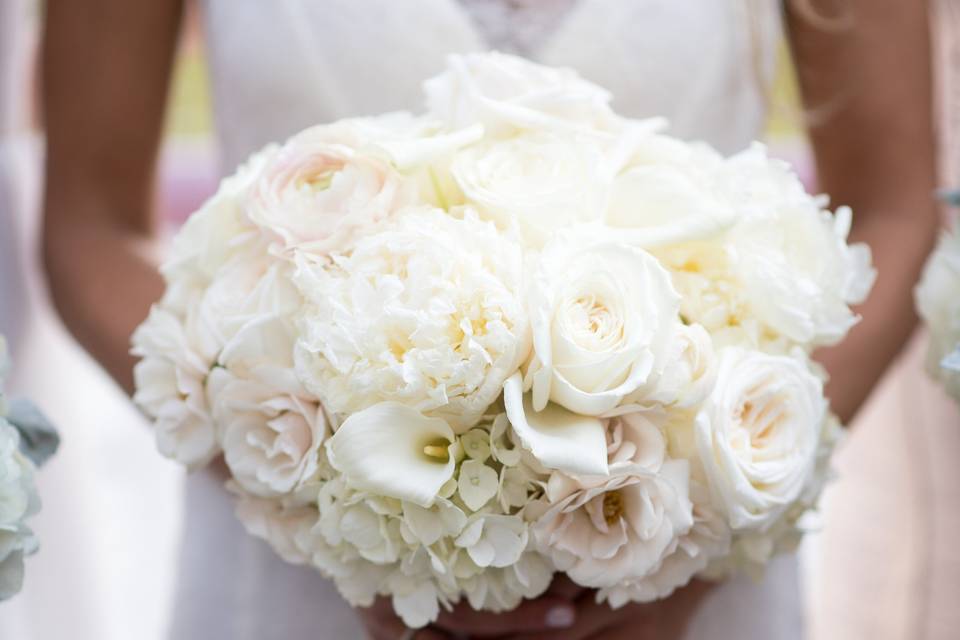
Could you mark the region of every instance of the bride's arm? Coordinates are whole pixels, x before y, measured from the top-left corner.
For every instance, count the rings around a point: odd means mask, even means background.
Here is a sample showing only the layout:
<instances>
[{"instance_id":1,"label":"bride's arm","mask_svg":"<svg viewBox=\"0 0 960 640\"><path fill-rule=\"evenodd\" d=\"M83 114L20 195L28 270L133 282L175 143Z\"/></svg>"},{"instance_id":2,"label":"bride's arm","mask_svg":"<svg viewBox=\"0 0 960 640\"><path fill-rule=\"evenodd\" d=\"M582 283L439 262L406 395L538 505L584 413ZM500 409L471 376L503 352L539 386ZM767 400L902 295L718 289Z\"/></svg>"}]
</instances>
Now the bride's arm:
<instances>
[{"instance_id":1,"label":"bride's arm","mask_svg":"<svg viewBox=\"0 0 960 640\"><path fill-rule=\"evenodd\" d=\"M877 0L796 0L787 3L788 28L805 105L810 119L809 131L815 152L820 190L831 195L833 205L850 205L854 212L853 240L869 243L879 275L868 301L858 310L863 319L842 345L817 354L832 376L827 390L834 408L844 420L850 420L916 325L911 292L934 241L939 219L932 195L935 184L935 159L928 10L927 1Z\"/></svg>"},{"instance_id":2,"label":"bride's arm","mask_svg":"<svg viewBox=\"0 0 960 640\"><path fill-rule=\"evenodd\" d=\"M55 2L47 3L43 51L44 116L47 140L43 246L44 261L54 303L70 331L126 390L131 392L133 359L129 354L129 336L163 290L150 249L152 242L151 209L155 161L162 129L171 67L181 20L182 0L131 2L127 0L92 0L85 2Z\"/></svg>"}]
</instances>

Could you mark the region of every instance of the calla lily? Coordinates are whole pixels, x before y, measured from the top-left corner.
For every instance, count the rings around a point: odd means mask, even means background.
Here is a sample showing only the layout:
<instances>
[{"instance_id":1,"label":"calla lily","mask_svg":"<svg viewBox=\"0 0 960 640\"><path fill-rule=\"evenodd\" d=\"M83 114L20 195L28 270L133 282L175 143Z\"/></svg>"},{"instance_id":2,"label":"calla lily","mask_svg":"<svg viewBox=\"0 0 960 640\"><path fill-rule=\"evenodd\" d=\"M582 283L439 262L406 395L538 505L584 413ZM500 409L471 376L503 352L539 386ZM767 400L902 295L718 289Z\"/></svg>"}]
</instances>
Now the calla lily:
<instances>
[{"instance_id":1,"label":"calla lily","mask_svg":"<svg viewBox=\"0 0 960 640\"><path fill-rule=\"evenodd\" d=\"M545 467L577 475L608 475L606 434L603 422L598 418L576 414L552 403L548 403L540 412L534 411L530 394L524 394L522 388L522 376L518 372L507 380L504 386L504 399L507 415L524 448L528 449Z\"/></svg>"},{"instance_id":2,"label":"calla lily","mask_svg":"<svg viewBox=\"0 0 960 640\"><path fill-rule=\"evenodd\" d=\"M443 419L426 417L417 410L396 402L382 402L353 414L345 420L327 444L330 462L354 488L411 502L422 507L431 507L442 486L453 476L457 455L455 434Z\"/></svg>"}]
</instances>

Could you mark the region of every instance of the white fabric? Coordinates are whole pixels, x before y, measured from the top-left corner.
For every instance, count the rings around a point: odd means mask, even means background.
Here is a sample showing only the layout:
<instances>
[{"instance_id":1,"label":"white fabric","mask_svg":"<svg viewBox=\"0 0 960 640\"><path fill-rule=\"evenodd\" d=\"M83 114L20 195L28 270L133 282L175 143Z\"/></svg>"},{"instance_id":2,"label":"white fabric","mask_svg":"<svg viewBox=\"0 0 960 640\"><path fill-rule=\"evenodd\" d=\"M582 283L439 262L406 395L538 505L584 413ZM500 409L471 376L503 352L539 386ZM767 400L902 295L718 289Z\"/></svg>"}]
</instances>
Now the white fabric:
<instances>
[{"instance_id":1,"label":"white fabric","mask_svg":"<svg viewBox=\"0 0 960 640\"><path fill-rule=\"evenodd\" d=\"M775 0L465 0L420 0L416 3L387 0L205 0L204 10L215 112L224 169L229 173L248 153L312 124L346 117L421 107L420 81L442 69L445 54L498 47L552 65L569 66L613 92L615 109L632 117L663 115L672 119L672 132L685 138L706 140L725 152L736 151L760 135L764 117L765 93L779 36L779 7ZM170 637L182 640L221 638L362 638L349 608L341 602L330 585L309 569L286 565L262 543L247 536L233 517L227 495L208 472L190 478L178 597ZM687 640L714 638L790 640L802 637L802 604L795 558L778 560L762 585L741 578L714 590L694 621Z\"/></svg>"}]
</instances>

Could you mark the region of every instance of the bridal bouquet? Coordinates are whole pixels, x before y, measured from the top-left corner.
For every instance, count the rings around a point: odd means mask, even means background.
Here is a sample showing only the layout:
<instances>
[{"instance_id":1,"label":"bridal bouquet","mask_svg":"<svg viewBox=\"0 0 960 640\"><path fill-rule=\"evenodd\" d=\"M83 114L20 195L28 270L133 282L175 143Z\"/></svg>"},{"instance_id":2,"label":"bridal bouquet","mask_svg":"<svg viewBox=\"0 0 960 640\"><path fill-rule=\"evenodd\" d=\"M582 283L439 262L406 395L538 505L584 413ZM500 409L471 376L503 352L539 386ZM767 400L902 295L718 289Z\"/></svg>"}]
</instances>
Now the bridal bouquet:
<instances>
[{"instance_id":1,"label":"bridal bouquet","mask_svg":"<svg viewBox=\"0 0 960 640\"><path fill-rule=\"evenodd\" d=\"M927 369L931 375L942 383L950 395L960 402L960 227L955 221L953 229L943 233L937 247L925 266L922 278L915 291L916 304L920 315L927 325L931 338L927 353ZM960 207L960 191L948 193L945 199L949 203Z\"/></svg>"},{"instance_id":2,"label":"bridal bouquet","mask_svg":"<svg viewBox=\"0 0 960 640\"><path fill-rule=\"evenodd\" d=\"M10 598L21 590L24 574L24 558L38 549L38 541L25 521L39 511L40 503L34 483L35 466L43 463L56 449L58 441L56 434L38 411L22 400L10 403L4 393L4 383L9 367L5 338L0 334L0 601Z\"/></svg>"},{"instance_id":3,"label":"bridal bouquet","mask_svg":"<svg viewBox=\"0 0 960 640\"><path fill-rule=\"evenodd\" d=\"M361 607L386 594L409 627L420 627L463 598L474 608L502 612L542 593L558 571L615 606L665 597L696 575L719 577L733 570L759 571L773 554L795 546L826 478L828 458L839 427L824 399L822 374L808 357L815 347L839 342L858 318L849 309L868 294L873 276L867 247L847 245L850 210L827 211L824 197L810 197L786 164L769 159L759 144L727 159L705 145L683 142L660 133L662 122L628 120L611 111L608 93L571 73L492 53L451 58L447 70L425 83L427 113L353 119L312 127L251 157L188 222L178 235L163 270L167 291L135 334L137 402L154 419L160 452L196 469L222 453L241 521L288 561L312 566L335 581L346 600Z\"/></svg>"}]
</instances>

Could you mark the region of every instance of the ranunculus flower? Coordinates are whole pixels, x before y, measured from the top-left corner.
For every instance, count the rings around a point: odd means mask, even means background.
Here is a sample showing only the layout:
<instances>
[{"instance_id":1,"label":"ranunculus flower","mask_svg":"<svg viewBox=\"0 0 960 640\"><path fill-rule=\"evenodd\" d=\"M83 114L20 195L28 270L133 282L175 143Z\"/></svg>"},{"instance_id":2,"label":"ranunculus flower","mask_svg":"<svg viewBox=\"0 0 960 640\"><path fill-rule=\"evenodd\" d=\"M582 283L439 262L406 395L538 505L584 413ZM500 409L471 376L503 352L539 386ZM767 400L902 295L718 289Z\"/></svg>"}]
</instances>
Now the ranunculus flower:
<instances>
[{"instance_id":1,"label":"ranunculus flower","mask_svg":"<svg viewBox=\"0 0 960 640\"><path fill-rule=\"evenodd\" d=\"M610 240L580 242L567 235L559 238L545 248L528 287L528 306L533 337L534 352L525 374L525 385L532 390L533 409L542 410L549 400L579 414L598 415L611 410L662 370L670 342L679 325L679 297L671 283L669 275L651 255L642 250Z\"/></svg>"},{"instance_id":2,"label":"ranunculus flower","mask_svg":"<svg viewBox=\"0 0 960 640\"><path fill-rule=\"evenodd\" d=\"M943 234L934 252L928 260L921 279L915 290L915 298L918 311L929 329L930 341L927 353L927 371L945 384L948 392L954 397L960 399L960 234L956 228Z\"/></svg>"},{"instance_id":3,"label":"ranunculus flower","mask_svg":"<svg viewBox=\"0 0 960 640\"><path fill-rule=\"evenodd\" d=\"M309 256L300 256L295 280L307 303L300 318L301 335L297 347L297 371L308 388L320 397L332 413L347 415L383 401L399 401L425 414L444 418L460 432L474 425L500 394L504 381L528 355L530 342L527 318L520 299L521 253L518 245L466 209L461 219L435 209L405 212L380 232L360 239L347 253L336 255L332 264L311 261Z\"/></svg>"},{"instance_id":4,"label":"ranunculus flower","mask_svg":"<svg viewBox=\"0 0 960 640\"><path fill-rule=\"evenodd\" d=\"M449 57L446 71L424 83L429 113L458 128L480 122L493 135L507 134L515 130L538 129L577 131L614 128L619 123L609 106L610 95L607 91L582 79L573 70L544 67L518 57L497 53L454 55Z\"/></svg>"},{"instance_id":5,"label":"ranunculus flower","mask_svg":"<svg viewBox=\"0 0 960 640\"><path fill-rule=\"evenodd\" d=\"M716 386L696 417L695 434L698 453L717 505L722 507L734 529L764 531L798 498L814 468L819 437L826 412L822 381L812 374L804 361L794 357L772 355L731 347L722 350Z\"/></svg>"},{"instance_id":6,"label":"ranunculus flower","mask_svg":"<svg viewBox=\"0 0 960 640\"><path fill-rule=\"evenodd\" d=\"M366 137L363 132L356 132L356 123L348 122L310 128L294 136L268 160L249 192L248 209L251 220L269 233L279 235L285 248L298 248L322 255L342 249L361 232L388 217L413 200L412 188L385 158L358 147Z\"/></svg>"}]
</instances>

